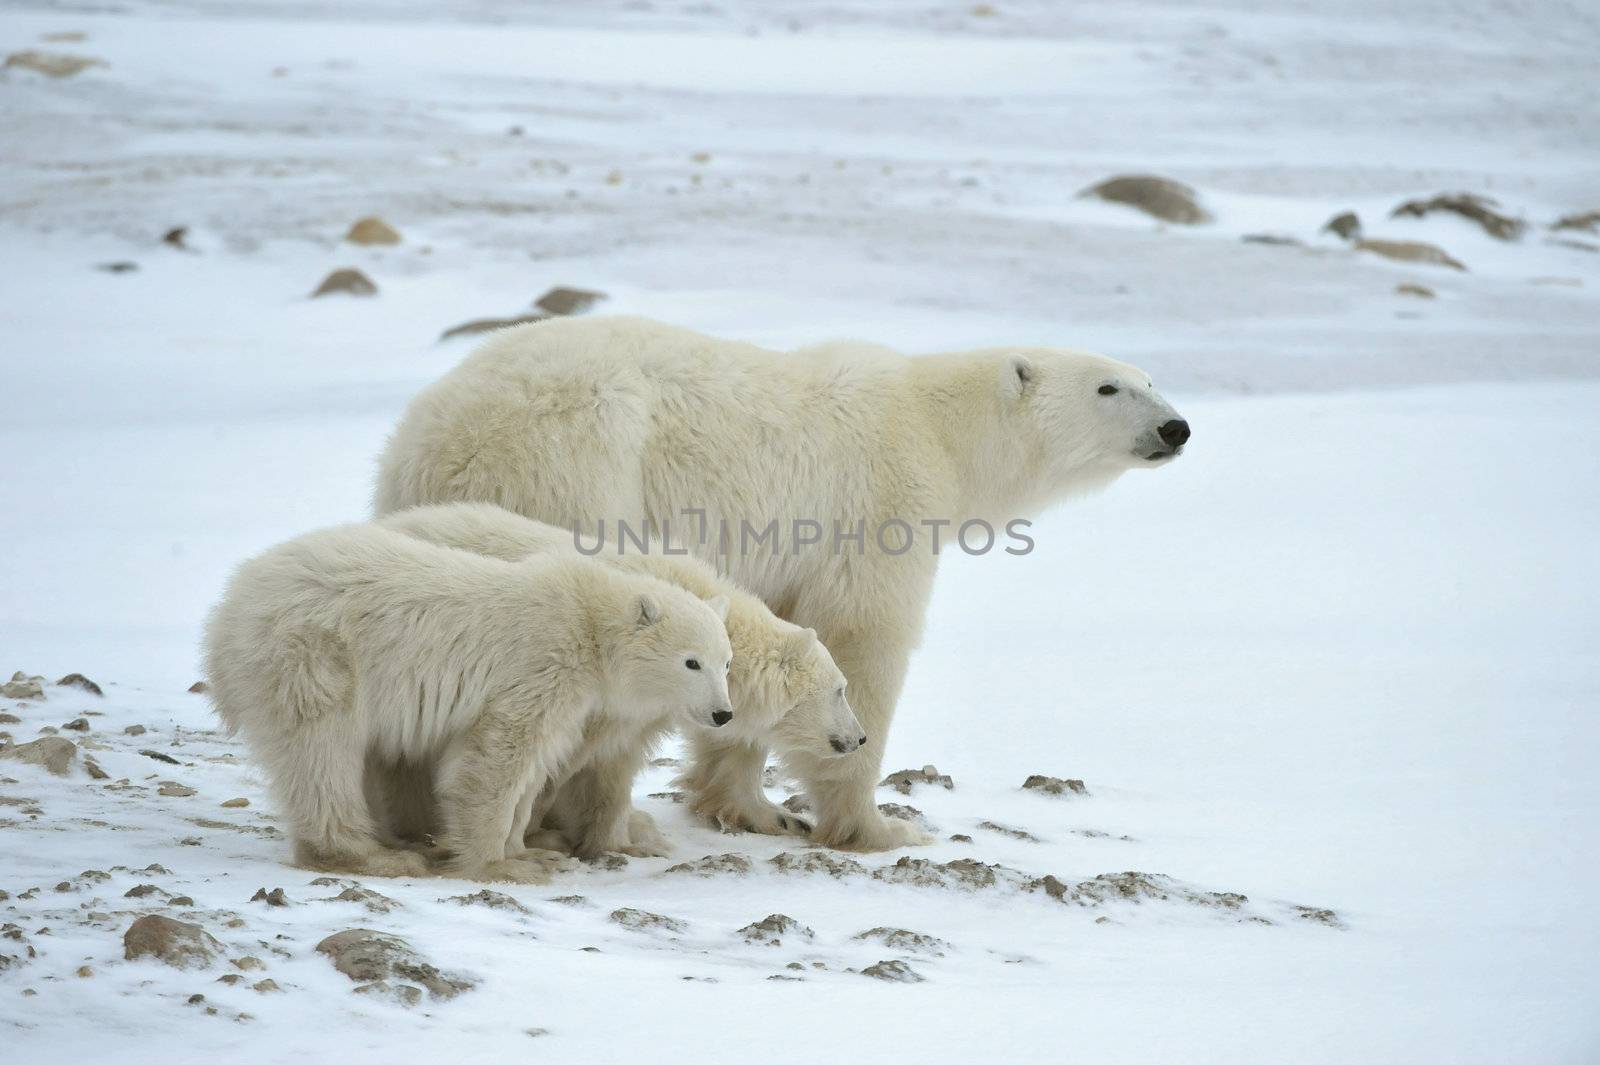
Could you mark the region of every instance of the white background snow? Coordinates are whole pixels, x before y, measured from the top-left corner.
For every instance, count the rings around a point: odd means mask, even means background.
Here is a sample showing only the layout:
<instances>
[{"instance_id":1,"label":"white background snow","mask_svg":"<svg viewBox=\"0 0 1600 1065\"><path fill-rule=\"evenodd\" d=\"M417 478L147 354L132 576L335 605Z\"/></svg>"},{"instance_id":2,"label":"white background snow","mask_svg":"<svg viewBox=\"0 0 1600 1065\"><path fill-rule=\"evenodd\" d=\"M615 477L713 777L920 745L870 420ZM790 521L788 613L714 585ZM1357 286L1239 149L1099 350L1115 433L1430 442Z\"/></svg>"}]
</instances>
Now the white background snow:
<instances>
[{"instance_id":1,"label":"white background snow","mask_svg":"<svg viewBox=\"0 0 1600 1065\"><path fill-rule=\"evenodd\" d=\"M844 1061L1592 1062L1600 1060L1599 784L1600 237L1545 228L1559 215L1600 208L1600 11L1581 2L1023 2L606 3L238 2L10 3L0 10L0 54L38 47L106 61L68 80L0 72L0 667L100 680L105 698L53 686L6 728L20 743L87 710L105 783L2 761L0 848L0 921L16 923L39 956L0 974L0 1053L6 1061ZM661 798L672 770L653 769L637 794L677 840L677 856L573 873L547 889L507 888L533 915L440 903L475 884L368 881L402 907L370 915L286 864L260 777L194 694L197 626L233 562L287 535L365 514L376 452L407 398L471 348L434 338L464 318L517 313L557 283L605 290L604 306L782 347L853 335L919 352L1009 342L1090 346L1144 366L1195 427L1186 456L1041 518L1033 556L948 557L884 768L938 766L956 786L880 796L919 807L942 839L913 858L975 858L1071 882L1130 869L1246 896L1270 926L1174 900L1069 907L1038 894L780 874L764 860L801 842L716 834ZM393 931L479 988L414 1010L361 997L311 947L330 931L363 926ZM276 995L122 956L121 932L138 911L184 915L267 967ZM1189 181L1218 220L1189 229L1075 195L1091 182L1132 170ZM1458 189L1486 193L1533 225L1520 242L1500 243L1460 218L1389 219L1400 200ZM1469 266L1466 273L1360 255L1318 228L1343 209L1359 210L1370 236L1437 243ZM906 955L850 937L879 924L929 933L951 944L942 958ZM735 930L778 912L816 929L815 942L747 946ZM306 298L327 271L347 265L373 277L377 298ZM666 874L667 865L733 851L755 860L748 876ZM393 249L341 243L351 221L376 212L405 234ZM624 905L679 918L678 936L624 930L606 915ZM1052 800L1019 788L1033 772L1085 779L1090 796ZM925 982L886 984L847 970L903 955ZM140 881L196 899L190 910L122 895ZM78 873L154 863L171 871L85 882ZM1296 918L1294 904L1334 909L1342 929ZM985 819L1033 833L1034 843L976 827ZM1298 237L1303 247L1241 242L1261 232ZM156 796L163 778L197 788L192 798ZM1399 282L1430 285L1434 301L1396 295ZM280 885L293 907L246 901ZM158 239L182 224L192 252Z\"/></svg>"}]
</instances>

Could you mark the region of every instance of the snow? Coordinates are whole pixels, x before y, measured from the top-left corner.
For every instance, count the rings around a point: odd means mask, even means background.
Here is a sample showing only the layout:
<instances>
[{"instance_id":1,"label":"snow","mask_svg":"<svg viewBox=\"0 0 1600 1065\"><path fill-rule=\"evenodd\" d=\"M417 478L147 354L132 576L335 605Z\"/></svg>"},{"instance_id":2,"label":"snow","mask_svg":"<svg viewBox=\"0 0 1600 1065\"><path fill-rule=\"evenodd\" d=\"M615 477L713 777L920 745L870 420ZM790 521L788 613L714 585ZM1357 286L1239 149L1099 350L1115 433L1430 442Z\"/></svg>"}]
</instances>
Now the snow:
<instances>
[{"instance_id":1,"label":"snow","mask_svg":"<svg viewBox=\"0 0 1600 1065\"><path fill-rule=\"evenodd\" d=\"M61 50L109 62L69 79L0 73L0 331L6 417L0 428L0 642L6 671L94 677L105 698L54 686L1 727L22 742L85 713L104 783L0 760L0 818L0 911L39 956L0 973L0 1022L7 1061L313 1058L610 1061L1029 1058L1068 1052L1107 1062L1594 1061L1600 1054L1600 929L1590 900L1600 852L1596 519L1600 254L1550 241L1555 216L1600 208L1600 110L1591 66L1600 20L1584 5L1463 3L996 5L886 3L499 5L135 2L108 9L38 2L0 11L0 50ZM974 858L1019 872L979 890L781 872L767 860L802 841L716 834L664 798L674 770L653 767L635 793L677 841L675 857L572 872L545 889L505 887L532 915L440 902L479 886L443 880L364 883L402 905L374 915L288 865L259 774L194 694L197 624L236 560L299 531L365 514L376 452L407 398L471 348L434 338L465 318L517 313L556 283L605 290L604 306L783 347L853 334L919 352L1010 341L1090 346L1145 366L1196 428L1184 458L1041 517L1032 556L947 557L884 768L936 766L956 784L879 797L919 808L941 840L912 859ZM414 1010L360 996L312 947L350 926L391 930L476 989ZM260 956L283 993L122 958L121 933L140 911L196 919L238 956ZM1242 909L1152 900L1070 906L1017 886L1049 873L1070 884L1128 870L1171 876L1180 889L1246 894ZM1074 194L1126 170L1188 181L1218 221L1188 230ZM1534 227L1505 244L1457 218L1388 219L1398 201L1459 188L1491 195ZM1370 236L1435 242L1470 266L1464 274L1353 253L1318 228L1343 209L1359 210ZM360 266L381 288L374 300L305 297L336 266ZM747 945L737 930L775 912L815 929L815 941ZM951 944L936 958L851 938L878 925L921 931ZM406 235L393 249L340 244L350 222L375 212ZM731 852L753 861L748 875L667 873L668 866ZM683 933L634 932L607 918L619 906L676 917ZM1019 787L1031 773L1084 779L1089 795L1049 798ZM849 971L899 956L925 981L886 984ZM192 909L122 895L138 882L195 899ZM1242 243L1261 231L1296 236L1303 248ZM1333 909L1340 928L1299 917L1296 906ZM1395 295L1398 282L1428 284L1435 301ZM198 789L192 798L154 793L169 778ZM247 900L281 885L287 909ZM180 224L194 252L159 243ZM870 872L899 856L856 856Z\"/></svg>"}]
</instances>

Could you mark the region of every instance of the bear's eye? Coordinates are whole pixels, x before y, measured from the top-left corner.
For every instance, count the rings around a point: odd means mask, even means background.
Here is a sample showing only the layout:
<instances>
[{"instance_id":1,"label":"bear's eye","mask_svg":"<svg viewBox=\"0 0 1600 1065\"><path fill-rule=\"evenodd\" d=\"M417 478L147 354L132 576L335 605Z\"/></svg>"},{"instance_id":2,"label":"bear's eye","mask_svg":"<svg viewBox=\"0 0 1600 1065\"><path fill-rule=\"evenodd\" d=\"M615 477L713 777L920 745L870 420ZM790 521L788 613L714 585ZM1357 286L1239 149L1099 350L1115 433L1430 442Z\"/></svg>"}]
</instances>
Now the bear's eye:
<instances>
[{"instance_id":1,"label":"bear's eye","mask_svg":"<svg viewBox=\"0 0 1600 1065\"><path fill-rule=\"evenodd\" d=\"M701 665L698 659L690 658L686 660L685 665L688 669L697 671L701 669Z\"/></svg>"},{"instance_id":2,"label":"bear's eye","mask_svg":"<svg viewBox=\"0 0 1600 1065\"><path fill-rule=\"evenodd\" d=\"M1118 388L1113 385L1107 384L1099 387L1098 391L1100 395L1104 395L1107 396L1116 394L1118 392Z\"/></svg>"}]
</instances>

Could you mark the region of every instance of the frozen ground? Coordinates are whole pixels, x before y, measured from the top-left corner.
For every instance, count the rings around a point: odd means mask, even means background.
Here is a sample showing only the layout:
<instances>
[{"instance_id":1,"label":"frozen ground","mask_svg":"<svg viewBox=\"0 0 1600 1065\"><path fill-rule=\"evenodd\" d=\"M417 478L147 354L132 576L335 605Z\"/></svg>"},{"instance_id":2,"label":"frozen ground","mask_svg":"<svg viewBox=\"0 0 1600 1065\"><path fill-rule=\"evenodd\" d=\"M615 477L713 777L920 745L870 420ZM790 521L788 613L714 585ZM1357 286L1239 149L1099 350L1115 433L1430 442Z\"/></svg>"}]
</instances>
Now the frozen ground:
<instances>
[{"instance_id":1,"label":"frozen ground","mask_svg":"<svg viewBox=\"0 0 1600 1065\"><path fill-rule=\"evenodd\" d=\"M1544 228L1559 215L1600 208L1600 27L1581 4L1115 5L971 4L451 5L371 3L10 4L0 15L0 54L38 47L106 61L70 79L0 72L1 667L99 680L104 698L46 684L46 698L0 705L18 742L87 714L71 776L0 760L0 913L21 938L0 938L0 1044L8 1062L393 1059L616 1061L1019 1059L1066 1053L1112 1062L1591 1062L1600 1057L1600 928L1591 905L1600 852L1598 578L1600 235ZM694 826L668 798L672 768L654 768L637 793L678 840L675 858L580 871L545 890L506 888L530 913L438 901L478 890L460 881L366 882L400 905L378 914L286 864L259 778L194 694L196 625L234 560L288 534L364 513L373 455L406 398L468 350L433 338L463 318L518 312L549 285L603 288L613 309L782 345L855 334L920 351L1007 340L1093 345L1150 368L1197 429L1188 455L1041 520L1032 557L949 558L891 743L888 770L933 763L955 783L880 796L921 810L942 841L910 858L998 864L993 886L969 865L878 874L902 855L863 856L861 873L783 872L770 858L827 852ZM475 989L412 1009L359 995L312 947L354 926L393 931ZM1188 230L1073 194L1123 171L1154 171L1193 183L1218 221ZM123 960L122 930L146 911L200 922L226 949L205 971ZM1486 192L1535 225L1518 243L1499 243L1460 219L1388 220L1399 200L1453 189ZM1374 236L1437 243L1470 267L1462 273L1357 254L1317 228L1350 207ZM381 287L376 299L304 297L333 266L360 266ZM405 233L397 248L364 250L338 240L353 219L376 211ZM881 925L938 937L942 956L851 937ZM775 912L815 931L751 945L738 930ZM1133 870L1162 880L1094 904L1096 876ZM1084 779L1088 794L1053 798L1019 788L1031 773ZM681 931L628 929L608 916L624 907L676 918ZM887 984L851 971L901 958L925 981ZM668 868L725 853L749 859L706 876ZM1242 243L1262 231L1298 237L1302 247ZM1028 889L1049 873L1080 902ZM1436 300L1396 295L1400 282L1429 285ZM158 241L184 224L190 253ZM247 901L280 886L292 906Z\"/></svg>"}]
</instances>

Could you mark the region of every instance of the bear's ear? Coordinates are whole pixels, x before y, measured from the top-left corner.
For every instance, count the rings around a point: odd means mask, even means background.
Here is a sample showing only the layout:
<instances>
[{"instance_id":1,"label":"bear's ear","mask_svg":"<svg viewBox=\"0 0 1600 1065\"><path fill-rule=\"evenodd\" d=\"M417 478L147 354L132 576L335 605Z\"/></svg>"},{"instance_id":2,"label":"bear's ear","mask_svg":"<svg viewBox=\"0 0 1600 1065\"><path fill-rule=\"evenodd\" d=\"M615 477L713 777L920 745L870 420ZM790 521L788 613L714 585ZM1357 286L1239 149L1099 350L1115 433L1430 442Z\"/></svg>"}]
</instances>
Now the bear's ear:
<instances>
[{"instance_id":1,"label":"bear's ear","mask_svg":"<svg viewBox=\"0 0 1600 1065\"><path fill-rule=\"evenodd\" d=\"M717 595L704 601L722 621L726 622L730 605L728 597L724 595Z\"/></svg>"},{"instance_id":2,"label":"bear's ear","mask_svg":"<svg viewBox=\"0 0 1600 1065\"><path fill-rule=\"evenodd\" d=\"M815 630L810 628L802 628L790 634L788 648L790 654L798 656L809 652L812 646L816 643L818 638Z\"/></svg>"},{"instance_id":3,"label":"bear's ear","mask_svg":"<svg viewBox=\"0 0 1600 1065\"><path fill-rule=\"evenodd\" d=\"M1016 353L1008 356L1002 361L1001 391L1003 396L1010 399L1017 399L1025 395L1032 386L1036 371L1033 361L1022 354Z\"/></svg>"},{"instance_id":4,"label":"bear's ear","mask_svg":"<svg viewBox=\"0 0 1600 1065\"><path fill-rule=\"evenodd\" d=\"M658 622L661 616L659 605L653 596L646 594L640 594L635 601L635 618L639 627L644 627L652 625Z\"/></svg>"}]
</instances>

